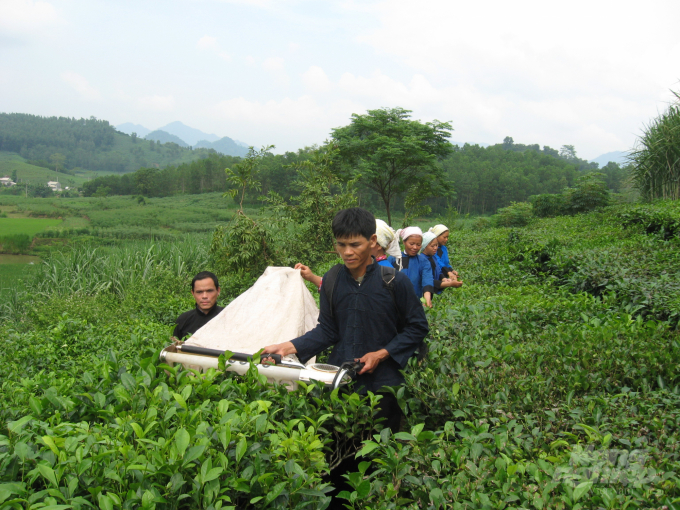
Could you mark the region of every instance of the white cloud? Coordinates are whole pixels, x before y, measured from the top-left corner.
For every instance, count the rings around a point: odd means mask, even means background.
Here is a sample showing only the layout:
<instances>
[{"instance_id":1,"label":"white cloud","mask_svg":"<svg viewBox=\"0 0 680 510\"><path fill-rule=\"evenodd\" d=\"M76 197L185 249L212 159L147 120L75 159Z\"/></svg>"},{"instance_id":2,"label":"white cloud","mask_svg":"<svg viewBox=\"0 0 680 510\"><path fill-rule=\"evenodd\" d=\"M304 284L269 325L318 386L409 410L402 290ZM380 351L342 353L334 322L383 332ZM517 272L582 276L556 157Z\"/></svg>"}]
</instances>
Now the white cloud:
<instances>
[{"instance_id":1,"label":"white cloud","mask_svg":"<svg viewBox=\"0 0 680 510\"><path fill-rule=\"evenodd\" d=\"M276 124L282 126L300 126L310 123L316 123L323 112L321 108L311 96L302 96L297 99L284 98L280 101L269 100L265 102L251 101L241 97L231 99L220 102L217 106L218 111L228 120L247 121L262 124Z\"/></svg>"},{"instance_id":2,"label":"white cloud","mask_svg":"<svg viewBox=\"0 0 680 510\"><path fill-rule=\"evenodd\" d=\"M332 83L322 68L317 66L311 66L302 76L302 81L306 88L312 92L322 93L327 92L332 88Z\"/></svg>"},{"instance_id":3,"label":"white cloud","mask_svg":"<svg viewBox=\"0 0 680 510\"><path fill-rule=\"evenodd\" d=\"M269 57L264 60L262 64L263 69L270 71L276 72L283 71L285 66L285 62L283 58L279 57Z\"/></svg>"},{"instance_id":4,"label":"white cloud","mask_svg":"<svg viewBox=\"0 0 680 510\"><path fill-rule=\"evenodd\" d=\"M205 35L197 42L197 48L203 50L214 50L218 49L217 39L211 36Z\"/></svg>"},{"instance_id":5,"label":"white cloud","mask_svg":"<svg viewBox=\"0 0 680 510\"><path fill-rule=\"evenodd\" d=\"M156 95L152 95L150 96L145 96L138 99L138 105L143 109L161 112L173 111L175 107L175 98L171 95L164 96Z\"/></svg>"},{"instance_id":6,"label":"white cloud","mask_svg":"<svg viewBox=\"0 0 680 510\"><path fill-rule=\"evenodd\" d=\"M12 33L32 32L54 23L59 20L56 10L53 5L45 1L23 0L2 0L0 3L0 29Z\"/></svg>"},{"instance_id":7,"label":"white cloud","mask_svg":"<svg viewBox=\"0 0 680 510\"><path fill-rule=\"evenodd\" d=\"M89 84L88 80L78 73L67 71L66 72L62 72L60 76L62 80L69 85L85 99L89 101L100 99L100 94L97 89Z\"/></svg>"},{"instance_id":8,"label":"white cloud","mask_svg":"<svg viewBox=\"0 0 680 510\"><path fill-rule=\"evenodd\" d=\"M415 9L412 1L390 0L371 6L379 21L357 37L358 42L367 44L380 59L399 64L414 77L409 81L385 76L377 72L368 77L344 74L339 85L350 94L372 96L384 90L385 105L400 105L422 114L452 119L455 127L470 130L463 138L499 136L499 132L519 138L538 136L525 142L555 144L576 143L589 155L630 147L637 125L649 115L649 103L667 95L667 88L677 85L677 69L667 63L677 61L679 45L675 20L680 19L680 2L669 0L652 0L633 14L630 6L612 10L610 3L575 0L566 8L561 4L547 4L538 0L522 0L512 3L498 1L461 3L441 0L422 0ZM348 2L346 8L364 14L366 7Z\"/></svg>"},{"instance_id":9,"label":"white cloud","mask_svg":"<svg viewBox=\"0 0 680 510\"><path fill-rule=\"evenodd\" d=\"M270 73L275 83L280 86L285 87L289 86L289 78L285 68L285 60L280 57L268 57L263 61L262 66L263 69Z\"/></svg>"},{"instance_id":10,"label":"white cloud","mask_svg":"<svg viewBox=\"0 0 680 510\"><path fill-rule=\"evenodd\" d=\"M222 59L226 61L230 61L231 57L228 52L224 51L218 43L217 38L205 35L197 42L196 46L199 50L203 51L207 51L212 53L218 56Z\"/></svg>"}]
</instances>

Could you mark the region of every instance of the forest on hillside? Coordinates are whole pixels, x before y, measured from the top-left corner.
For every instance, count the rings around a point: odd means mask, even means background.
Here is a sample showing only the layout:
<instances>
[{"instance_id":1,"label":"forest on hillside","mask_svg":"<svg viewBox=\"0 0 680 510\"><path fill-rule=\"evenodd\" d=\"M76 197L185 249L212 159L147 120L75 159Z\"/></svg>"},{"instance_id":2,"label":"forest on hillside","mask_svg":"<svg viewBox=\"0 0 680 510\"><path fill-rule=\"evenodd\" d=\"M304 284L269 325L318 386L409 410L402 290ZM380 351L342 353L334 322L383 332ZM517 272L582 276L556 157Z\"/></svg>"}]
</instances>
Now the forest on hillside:
<instances>
[{"instance_id":1,"label":"forest on hillside","mask_svg":"<svg viewBox=\"0 0 680 510\"><path fill-rule=\"evenodd\" d=\"M532 195L559 193L575 184L577 178L591 170L600 171L608 189L616 193L621 192L628 170L613 162L598 170L597 164L588 163L573 156L569 158L548 147L529 146L500 144L488 147L467 144L462 147L453 146L453 152L440 162L454 192L426 200L434 213L442 214L448 207L455 207L459 214L491 214L513 202L525 201ZM105 195L142 195L148 197L161 197L183 194L225 192L228 188L224 170L239 162L241 158L214 154L204 159L162 169L145 168L129 174L103 176L85 183L82 188L84 196ZM295 166L310 159L317 149L307 148L279 155L268 154L259 161L260 191L247 192L247 203L255 204L259 197L273 191L287 199L298 194ZM362 204L375 210L381 208L380 200L376 193L365 187L359 187L358 193ZM404 199L402 195L395 202L396 210L403 211Z\"/></svg>"},{"instance_id":2,"label":"forest on hillside","mask_svg":"<svg viewBox=\"0 0 680 510\"><path fill-rule=\"evenodd\" d=\"M81 189L85 196L136 195L155 197L227 191L228 185L224 170L240 163L242 158L217 154L214 150L184 148L175 143L162 143L120 133L105 120L45 117L22 114L0 114L0 150L19 154L29 162L58 172L73 173L74 169L89 168L112 173L84 183ZM598 170L610 191L620 192L629 170L611 162L600 170L597 164L578 158L574 147L566 144L558 150L545 146L516 144L509 135L502 143L488 147L466 144L462 147L448 143L447 134L441 140L441 154L436 155L436 164L430 169L431 187L422 197L408 197L413 183L390 191L390 207L403 213L406 201L417 202L428 211L438 214L454 209L461 214L492 214L514 202L522 202L535 195L560 193L573 186L579 176ZM327 149L314 146L278 155L267 152L257 161L257 177L260 187L246 192L246 203L256 204L261 196L273 192L286 199L299 195L296 166ZM332 170L346 183L355 178L359 203L376 211L384 209L385 200L380 187L359 176L358 163L340 154ZM372 115L396 115L391 121L397 125L426 128L425 124L410 120L409 111L397 108L369 112L369 116L356 116L355 120L370 119ZM335 144L343 136L340 130L334 130ZM406 172L420 172L418 165L412 166ZM442 124L444 133L451 131L451 126ZM413 174L410 181L421 179Z\"/></svg>"},{"instance_id":3,"label":"forest on hillside","mask_svg":"<svg viewBox=\"0 0 680 510\"><path fill-rule=\"evenodd\" d=\"M30 163L66 173L71 173L75 169L84 169L118 173L130 172L145 167L163 167L205 157L216 152L211 149L196 149L184 148L174 143L163 144L118 132L108 121L94 118L43 117L34 115L14 113L0 113L0 151L15 153L20 155Z\"/></svg>"}]
</instances>

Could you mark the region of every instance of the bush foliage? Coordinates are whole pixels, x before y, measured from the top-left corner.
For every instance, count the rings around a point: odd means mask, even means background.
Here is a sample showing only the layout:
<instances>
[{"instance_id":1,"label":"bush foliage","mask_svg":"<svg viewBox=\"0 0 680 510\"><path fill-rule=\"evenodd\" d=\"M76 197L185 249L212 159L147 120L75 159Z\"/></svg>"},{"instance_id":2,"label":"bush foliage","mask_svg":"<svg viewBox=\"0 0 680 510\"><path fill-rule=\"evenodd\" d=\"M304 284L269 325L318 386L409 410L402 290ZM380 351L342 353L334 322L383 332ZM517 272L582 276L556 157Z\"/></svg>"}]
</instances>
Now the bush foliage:
<instances>
[{"instance_id":1,"label":"bush foliage","mask_svg":"<svg viewBox=\"0 0 680 510\"><path fill-rule=\"evenodd\" d=\"M241 378L215 371L204 377L158 364L157 351L167 343L175 316L193 305L187 286L194 271L209 267L207 239L190 249L182 243L135 242L107 253L82 247L46 260L31 289L14 297L14 305L2 307L0 366L0 508L317 508L329 504L327 470L338 440L354 435L362 438L359 471L348 474L349 489L337 496L351 508L459 508L673 508L679 496L680 394L678 316L680 308L680 239L664 234L678 216L674 205L619 206L598 212L533 220L527 227L451 231L452 262L467 284L441 295L427 314L431 329L429 358L408 363L405 385L393 389L407 417L402 432L374 429L371 417L375 401L350 394L330 395L311 384L291 393L262 383L254 371ZM224 303L233 296L235 287L252 283L221 274ZM646 228L655 217L663 219L663 228ZM70 283L79 268L85 273L80 283ZM84 284L98 277L99 286Z\"/></svg>"}]
</instances>

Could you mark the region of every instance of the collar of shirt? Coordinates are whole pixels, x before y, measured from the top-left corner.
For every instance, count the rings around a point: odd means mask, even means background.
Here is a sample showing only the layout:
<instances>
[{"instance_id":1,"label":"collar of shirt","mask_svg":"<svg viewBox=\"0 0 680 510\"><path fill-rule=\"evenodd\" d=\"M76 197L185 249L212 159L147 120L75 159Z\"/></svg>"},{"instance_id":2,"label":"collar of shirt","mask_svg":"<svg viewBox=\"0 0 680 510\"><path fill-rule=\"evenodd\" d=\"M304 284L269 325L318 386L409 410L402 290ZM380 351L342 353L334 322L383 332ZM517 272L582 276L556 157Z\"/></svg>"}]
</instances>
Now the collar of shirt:
<instances>
[{"instance_id":1,"label":"collar of shirt","mask_svg":"<svg viewBox=\"0 0 680 510\"><path fill-rule=\"evenodd\" d=\"M217 302L212 308L207 311L209 312L203 312L199 307L197 303L195 307L195 308L197 312L203 315L207 316L214 312L217 306Z\"/></svg>"}]
</instances>

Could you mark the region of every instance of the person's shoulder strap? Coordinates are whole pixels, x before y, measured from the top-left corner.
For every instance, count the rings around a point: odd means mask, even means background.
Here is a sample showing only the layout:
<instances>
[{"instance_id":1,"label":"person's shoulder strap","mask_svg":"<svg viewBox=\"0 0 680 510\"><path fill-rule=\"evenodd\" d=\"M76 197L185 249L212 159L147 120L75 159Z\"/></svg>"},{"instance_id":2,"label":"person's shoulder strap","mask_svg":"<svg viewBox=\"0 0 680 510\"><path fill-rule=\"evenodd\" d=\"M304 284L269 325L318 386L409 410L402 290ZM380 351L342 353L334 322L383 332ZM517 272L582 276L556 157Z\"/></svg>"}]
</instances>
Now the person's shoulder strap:
<instances>
[{"instance_id":1,"label":"person's shoulder strap","mask_svg":"<svg viewBox=\"0 0 680 510\"><path fill-rule=\"evenodd\" d=\"M336 264L324 275L322 283L322 288L326 296L330 306L331 317L334 317L333 292L335 287L337 283L337 279L339 272L343 266L343 264Z\"/></svg>"},{"instance_id":2,"label":"person's shoulder strap","mask_svg":"<svg viewBox=\"0 0 680 510\"><path fill-rule=\"evenodd\" d=\"M381 277L383 281L383 285L387 288L390 294L396 310L398 314L397 319L397 328L400 333L403 330L404 324L404 319L403 315L399 309L396 298L395 291L396 268L379 265L380 266Z\"/></svg>"}]
</instances>

